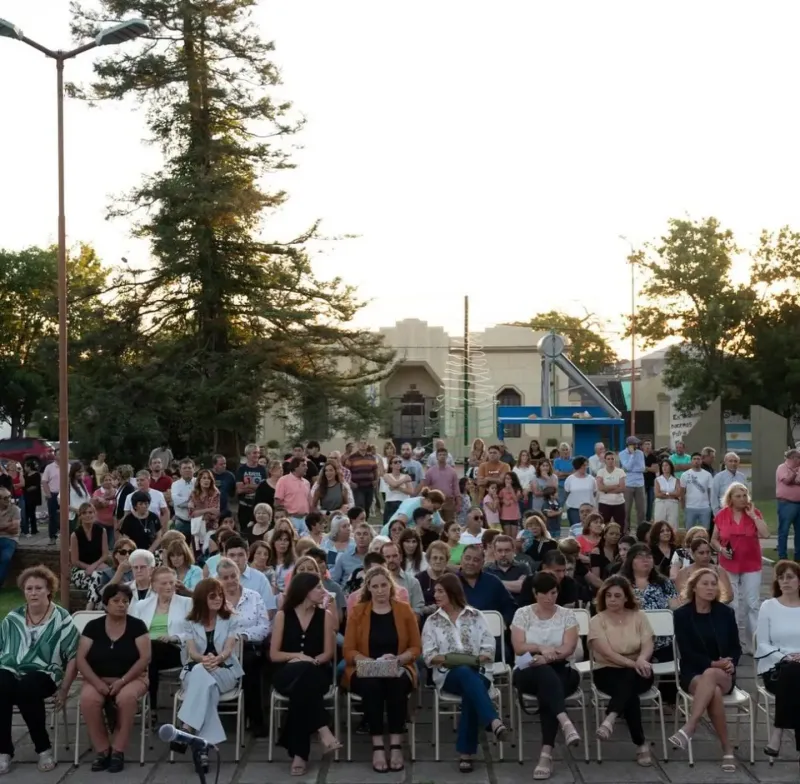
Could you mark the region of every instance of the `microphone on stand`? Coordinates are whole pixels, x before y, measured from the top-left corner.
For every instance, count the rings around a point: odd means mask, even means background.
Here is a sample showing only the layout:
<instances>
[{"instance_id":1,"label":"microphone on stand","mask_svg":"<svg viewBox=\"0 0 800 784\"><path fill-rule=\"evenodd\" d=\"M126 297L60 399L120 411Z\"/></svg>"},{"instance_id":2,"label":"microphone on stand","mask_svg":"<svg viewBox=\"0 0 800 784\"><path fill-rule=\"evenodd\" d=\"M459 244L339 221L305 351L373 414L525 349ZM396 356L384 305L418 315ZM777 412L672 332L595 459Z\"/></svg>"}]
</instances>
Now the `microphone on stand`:
<instances>
[{"instance_id":1,"label":"microphone on stand","mask_svg":"<svg viewBox=\"0 0 800 784\"><path fill-rule=\"evenodd\" d=\"M205 739L178 729L174 725L168 724L163 724L158 731L158 736L161 741L170 743L175 742L183 744L191 748L206 751L210 748L212 744L208 743Z\"/></svg>"}]
</instances>

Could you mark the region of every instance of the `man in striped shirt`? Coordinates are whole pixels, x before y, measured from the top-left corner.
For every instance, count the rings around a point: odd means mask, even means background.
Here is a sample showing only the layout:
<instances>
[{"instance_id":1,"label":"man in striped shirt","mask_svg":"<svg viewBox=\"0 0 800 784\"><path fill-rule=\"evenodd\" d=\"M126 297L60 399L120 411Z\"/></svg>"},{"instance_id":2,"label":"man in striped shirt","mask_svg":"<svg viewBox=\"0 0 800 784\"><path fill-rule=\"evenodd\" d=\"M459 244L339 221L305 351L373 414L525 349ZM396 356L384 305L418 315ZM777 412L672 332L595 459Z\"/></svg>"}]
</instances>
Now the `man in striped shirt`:
<instances>
[{"instance_id":1,"label":"man in striped shirt","mask_svg":"<svg viewBox=\"0 0 800 784\"><path fill-rule=\"evenodd\" d=\"M367 442L361 439L354 451L345 459L344 465L351 472L351 484L353 488L355 505L365 509L368 518L374 497L375 486L378 478L378 469L375 457L367 453Z\"/></svg>"}]
</instances>

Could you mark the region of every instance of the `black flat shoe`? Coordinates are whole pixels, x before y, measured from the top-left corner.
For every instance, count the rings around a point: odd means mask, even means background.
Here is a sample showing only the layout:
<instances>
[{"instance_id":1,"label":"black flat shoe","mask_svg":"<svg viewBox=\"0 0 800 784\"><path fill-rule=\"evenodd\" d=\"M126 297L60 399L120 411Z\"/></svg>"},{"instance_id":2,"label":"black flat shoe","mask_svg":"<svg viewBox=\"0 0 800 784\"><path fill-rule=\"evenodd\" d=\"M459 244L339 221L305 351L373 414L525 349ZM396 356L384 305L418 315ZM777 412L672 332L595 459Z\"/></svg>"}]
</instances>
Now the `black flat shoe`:
<instances>
[{"instance_id":1,"label":"black flat shoe","mask_svg":"<svg viewBox=\"0 0 800 784\"><path fill-rule=\"evenodd\" d=\"M108 767L108 773L120 773L124 768L124 752L116 751L111 754L109 766Z\"/></svg>"},{"instance_id":2,"label":"black flat shoe","mask_svg":"<svg viewBox=\"0 0 800 784\"><path fill-rule=\"evenodd\" d=\"M763 748L763 752L767 757L777 758L779 755L779 751L767 745Z\"/></svg>"},{"instance_id":3,"label":"black flat shoe","mask_svg":"<svg viewBox=\"0 0 800 784\"><path fill-rule=\"evenodd\" d=\"M106 751L97 755L91 766L91 772L102 772L108 770L111 760L111 756L110 751Z\"/></svg>"}]
</instances>

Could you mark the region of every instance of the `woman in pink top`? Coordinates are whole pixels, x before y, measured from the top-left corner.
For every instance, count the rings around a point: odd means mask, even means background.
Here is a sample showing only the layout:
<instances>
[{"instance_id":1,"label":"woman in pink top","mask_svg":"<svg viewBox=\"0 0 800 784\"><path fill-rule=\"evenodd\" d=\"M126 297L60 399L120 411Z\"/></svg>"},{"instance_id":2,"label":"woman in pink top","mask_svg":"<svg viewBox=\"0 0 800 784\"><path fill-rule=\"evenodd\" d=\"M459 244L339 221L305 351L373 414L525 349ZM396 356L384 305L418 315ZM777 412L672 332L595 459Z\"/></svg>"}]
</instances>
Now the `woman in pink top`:
<instances>
[{"instance_id":1,"label":"woman in pink top","mask_svg":"<svg viewBox=\"0 0 800 784\"><path fill-rule=\"evenodd\" d=\"M522 490L517 473L509 472L503 476L503 486L499 493L499 517L504 532L515 540L520 522L520 502L522 498Z\"/></svg>"},{"instance_id":2,"label":"woman in pink top","mask_svg":"<svg viewBox=\"0 0 800 784\"><path fill-rule=\"evenodd\" d=\"M109 549L113 549L114 542L115 524L114 512L116 507L116 491L113 485L113 478L110 473L106 473L103 477L102 486L97 489L93 494L91 503L95 507L97 523L101 524L105 528L108 540Z\"/></svg>"},{"instance_id":3,"label":"woman in pink top","mask_svg":"<svg viewBox=\"0 0 800 784\"><path fill-rule=\"evenodd\" d=\"M742 644L743 651L752 650L752 640L757 627L762 569L762 556L760 540L769 536L769 531L761 513L753 505L747 487L740 483L732 483L726 491L720 512L715 516L712 546L719 549L719 566L729 574L733 595L732 606L739 620L744 616L745 639ZM740 608L740 600L744 601L744 609Z\"/></svg>"}]
</instances>

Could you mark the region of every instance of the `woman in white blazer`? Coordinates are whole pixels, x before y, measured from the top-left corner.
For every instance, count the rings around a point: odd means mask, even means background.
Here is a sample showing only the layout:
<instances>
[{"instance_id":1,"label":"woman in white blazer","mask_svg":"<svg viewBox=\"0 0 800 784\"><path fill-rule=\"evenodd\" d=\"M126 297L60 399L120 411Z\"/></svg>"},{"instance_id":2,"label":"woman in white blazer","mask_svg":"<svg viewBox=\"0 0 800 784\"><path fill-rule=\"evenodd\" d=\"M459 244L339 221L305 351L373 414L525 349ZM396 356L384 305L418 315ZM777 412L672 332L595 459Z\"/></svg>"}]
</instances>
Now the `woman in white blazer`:
<instances>
[{"instance_id":1,"label":"woman in white blazer","mask_svg":"<svg viewBox=\"0 0 800 784\"><path fill-rule=\"evenodd\" d=\"M216 578L205 578L198 583L193 594L186 643L183 653L185 665L181 674L183 699L178 718L188 731L215 745L227 739L217 709L220 695L234 689L244 674L235 652L239 627L237 617L227 605L222 585ZM178 750L173 742L172 749Z\"/></svg>"},{"instance_id":2,"label":"woman in white blazer","mask_svg":"<svg viewBox=\"0 0 800 784\"><path fill-rule=\"evenodd\" d=\"M151 577L152 594L130 606L129 614L142 620L148 628L151 644L152 653L149 666L149 686L151 710L153 714L153 722L157 724L157 697L160 671L182 667L181 648L185 643L189 633L189 624L187 620L192 604L191 598L176 595L176 573L168 567L159 567L153 570Z\"/></svg>"}]
</instances>

